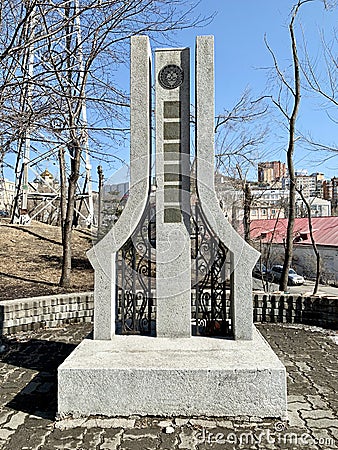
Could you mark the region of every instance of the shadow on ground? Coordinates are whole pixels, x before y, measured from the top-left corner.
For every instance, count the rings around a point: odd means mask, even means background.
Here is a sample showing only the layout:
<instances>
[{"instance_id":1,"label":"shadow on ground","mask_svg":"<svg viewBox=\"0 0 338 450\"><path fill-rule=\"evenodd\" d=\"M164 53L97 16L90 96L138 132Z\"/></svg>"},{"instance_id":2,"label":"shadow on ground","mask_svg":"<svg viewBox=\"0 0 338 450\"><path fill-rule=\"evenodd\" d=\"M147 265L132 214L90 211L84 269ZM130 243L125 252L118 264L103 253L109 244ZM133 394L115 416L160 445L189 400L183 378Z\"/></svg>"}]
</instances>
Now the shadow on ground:
<instances>
[{"instance_id":1,"label":"shadow on ground","mask_svg":"<svg viewBox=\"0 0 338 450\"><path fill-rule=\"evenodd\" d=\"M59 286L59 284L57 283L50 282L41 280L39 279L35 279L22 277L15 275L2 272L0 272L0 275L4 277L21 281L26 281L32 283L44 285L49 286Z\"/></svg>"},{"instance_id":2,"label":"shadow on ground","mask_svg":"<svg viewBox=\"0 0 338 450\"><path fill-rule=\"evenodd\" d=\"M21 342L14 339L1 338L1 344L4 352L1 356L1 361L11 366L15 366L24 370L26 377L22 376L18 379L15 377L16 369L9 373L6 385L11 386L13 382L18 384L18 388L23 387L21 391L6 404L7 407L33 415L54 420L57 410L57 368L67 357L74 349L77 345L61 342L33 339L27 342ZM27 378L31 379L27 384ZM36 371L39 372L34 376Z\"/></svg>"},{"instance_id":3,"label":"shadow on ground","mask_svg":"<svg viewBox=\"0 0 338 450\"><path fill-rule=\"evenodd\" d=\"M72 257L72 268L75 269L88 270L92 270L92 267L88 259L84 257L83 258L79 257ZM40 259L44 262L51 264L51 263L60 268L62 267L62 256L50 255L42 254L41 256L40 254Z\"/></svg>"},{"instance_id":4,"label":"shadow on ground","mask_svg":"<svg viewBox=\"0 0 338 450\"><path fill-rule=\"evenodd\" d=\"M43 235L37 233L27 228L21 227L23 226L7 225L1 225L8 228L20 230L18 231L23 232L35 237L41 240L43 240L59 246L63 245L62 244L61 242L53 239L51 239Z\"/></svg>"}]
</instances>

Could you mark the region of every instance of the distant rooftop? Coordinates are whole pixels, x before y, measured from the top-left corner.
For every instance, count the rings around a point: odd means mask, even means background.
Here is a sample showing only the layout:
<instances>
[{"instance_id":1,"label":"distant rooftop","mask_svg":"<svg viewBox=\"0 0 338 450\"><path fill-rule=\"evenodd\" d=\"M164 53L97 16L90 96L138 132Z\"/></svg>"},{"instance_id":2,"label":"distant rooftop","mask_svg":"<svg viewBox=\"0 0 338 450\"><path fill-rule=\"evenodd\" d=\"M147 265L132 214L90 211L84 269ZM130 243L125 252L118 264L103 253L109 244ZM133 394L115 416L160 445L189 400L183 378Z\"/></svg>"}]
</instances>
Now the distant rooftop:
<instances>
[{"instance_id":1,"label":"distant rooftop","mask_svg":"<svg viewBox=\"0 0 338 450\"><path fill-rule=\"evenodd\" d=\"M282 243L286 240L287 219L278 219L277 224L275 219L251 220L251 239L256 240L260 240L263 242L270 242L273 237L273 243ZM328 216L330 217L315 217L311 219L312 223L313 233L316 244L321 245L334 246L338 246L338 217ZM295 243L300 244L311 244L308 218L296 218L294 229Z\"/></svg>"}]
</instances>

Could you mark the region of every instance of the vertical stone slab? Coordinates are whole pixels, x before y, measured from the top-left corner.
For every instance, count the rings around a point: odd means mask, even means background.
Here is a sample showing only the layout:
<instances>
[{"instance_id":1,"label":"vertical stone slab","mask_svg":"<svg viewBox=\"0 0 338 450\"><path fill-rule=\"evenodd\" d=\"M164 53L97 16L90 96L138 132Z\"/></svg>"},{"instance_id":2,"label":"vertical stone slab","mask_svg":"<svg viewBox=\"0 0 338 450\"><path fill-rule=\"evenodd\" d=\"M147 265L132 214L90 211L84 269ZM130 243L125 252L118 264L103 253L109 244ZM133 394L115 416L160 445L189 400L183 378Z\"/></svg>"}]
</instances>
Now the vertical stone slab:
<instances>
[{"instance_id":1,"label":"vertical stone slab","mask_svg":"<svg viewBox=\"0 0 338 450\"><path fill-rule=\"evenodd\" d=\"M151 67L152 55L149 40L147 36L133 36L131 39L131 57L130 80L130 185L136 195L142 192L144 197L148 197L150 187L151 165L151 98L152 94L151 87ZM146 192L143 191L146 186Z\"/></svg>"},{"instance_id":2,"label":"vertical stone slab","mask_svg":"<svg viewBox=\"0 0 338 450\"><path fill-rule=\"evenodd\" d=\"M130 80L131 100L130 123L130 185L128 201L119 219L106 236L87 252L89 259L95 270L94 303L94 339L109 340L115 335L115 327L117 295L116 270L116 254L132 235L139 224L148 199L150 188L151 164L151 51L148 36L132 36L131 41L131 57Z\"/></svg>"},{"instance_id":3,"label":"vertical stone slab","mask_svg":"<svg viewBox=\"0 0 338 450\"><path fill-rule=\"evenodd\" d=\"M156 179L157 183L156 200L156 296L157 300L156 321L156 331L158 337L168 337L179 338L191 336L191 299L190 204L190 111L190 62L189 49L160 49L155 52L156 114Z\"/></svg>"}]
</instances>

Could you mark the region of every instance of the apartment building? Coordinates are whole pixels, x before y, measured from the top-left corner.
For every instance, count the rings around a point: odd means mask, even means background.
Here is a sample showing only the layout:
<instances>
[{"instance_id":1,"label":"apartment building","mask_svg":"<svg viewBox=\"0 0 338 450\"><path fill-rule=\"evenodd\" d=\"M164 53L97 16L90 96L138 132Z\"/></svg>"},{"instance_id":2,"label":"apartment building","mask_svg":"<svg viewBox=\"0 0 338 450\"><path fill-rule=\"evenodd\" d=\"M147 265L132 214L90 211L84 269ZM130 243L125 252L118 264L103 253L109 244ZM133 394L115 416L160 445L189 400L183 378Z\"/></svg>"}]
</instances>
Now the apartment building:
<instances>
[{"instance_id":1,"label":"apartment building","mask_svg":"<svg viewBox=\"0 0 338 450\"><path fill-rule=\"evenodd\" d=\"M251 192L252 196L252 201L251 205L250 218L251 220L283 218L286 217L286 210L288 202L288 191L284 189L276 189L269 187L263 188L252 186Z\"/></svg>"},{"instance_id":2,"label":"apartment building","mask_svg":"<svg viewBox=\"0 0 338 450\"><path fill-rule=\"evenodd\" d=\"M296 185L297 189L302 191L303 195L306 197L318 197L323 198L323 183L325 178L323 173L313 173L310 175L304 174L304 171L300 172L296 172Z\"/></svg>"},{"instance_id":3,"label":"apartment building","mask_svg":"<svg viewBox=\"0 0 338 450\"><path fill-rule=\"evenodd\" d=\"M250 220L286 218L288 214L289 190L289 181L285 165L279 161L259 162L258 167L258 182L250 182L251 201L250 206ZM325 180L324 174L319 172L308 174L307 170L296 171L296 187L304 196L311 209L311 216L316 217L326 217L337 214L338 210L338 176L329 180ZM237 228L243 218L243 209L244 201L243 184L240 180L225 176L220 173L215 173L215 186L221 207L231 223ZM307 208L299 193L296 193L296 217L307 217Z\"/></svg>"},{"instance_id":4,"label":"apartment building","mask_svg":"<svg viewBox=\"0 0 338 450\"><path fill-rule=\"evenodd\" d=\"M258 182L265 182L269 183L282 180L286 175L286 165L279 161L270 161L266 162L260 162L258 165Z\"/></svg>"},{"instance_id":5,"label":"apartment building","mask_svg":"<svg viewBox=\"0 0 338 450\"><path fill-rule=\"evenodd\" d=\"M0 179L0 211L5 211L9 213L10 213L13 203L15 196L15 183L6 179Z\"/></svg>"},{"instance_id":6,"label":"apartment building","mask_svg":"<svg viewBox=\"0 0 338 450\"><path fill-rule=\"evenodd\" d=\"M323 183L323 199L331 201L332 209L336 212L337 212L338 206L338 177L334 177L330 180L324 180Z\"/></svg>"}]
</instances>

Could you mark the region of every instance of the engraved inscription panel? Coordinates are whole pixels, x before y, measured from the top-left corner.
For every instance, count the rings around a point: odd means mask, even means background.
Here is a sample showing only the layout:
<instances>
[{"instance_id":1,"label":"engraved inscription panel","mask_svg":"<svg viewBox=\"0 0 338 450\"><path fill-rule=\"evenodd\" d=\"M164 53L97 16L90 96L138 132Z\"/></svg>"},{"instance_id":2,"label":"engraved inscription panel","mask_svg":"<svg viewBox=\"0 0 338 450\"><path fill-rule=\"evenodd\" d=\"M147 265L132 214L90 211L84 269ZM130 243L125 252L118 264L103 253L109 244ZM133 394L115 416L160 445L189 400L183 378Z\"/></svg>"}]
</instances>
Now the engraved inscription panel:
<instances>
[{"instance_id":1,"label":"engraved inscription panel","mask_svg":"<svg viewBox=\"0 0 338 450\"><path fill-rule=\"evenodd\" d=\"M180 138L180 123L178 122L165 122L164 125L164 139L167 140L179 140Z\"/></svg>"},{"instance_id":2,"label":"engraved inscription panel","mask_svg":"<svg viewBox=\"0 0 338 450\"><path fill-rule=\"evenodd\" d=\"M179 119L181 117L180 106L180 102L178 101L165 101L164 104L164 118L175 118Z\"/></svg>"},{"instance_id":3,"label":"engraved inscription panel","mask_svg":"<svg viewBox=\"0 0 338 450\"><path fill-rule=\"evenodd\" d=\"M180 159L180 153L181 149L180 148L180 144L176 143L165 143L163 147L164 149L164 160L167 161L179 161Z\"/></svg>"},{"instance_id":4,"label":"engraved inscription panel","mask_svg":"<svg viewBox=\"0 0 338 450\"><path fill-rule=\"evenodd\" d=\"M163 135L164 141L163 145L164 161L164 223L179 223L182 221L181 202L181 180L182 176L181 171L181 147L180 143L181 135L181 101L164 101L163 106Z\"/></svg>"},{"instance_id":5,"label":"engraved inscription panel","mask_svg":"<svg viewBox=\"0 0 338 450\"><path fill-rule=\"evenodd\" d=\"M180 208L170 207L166 207L164 211L164 222L167 223L177 223L181 222L182 217Z\"/></svg>"}]
</instances>

